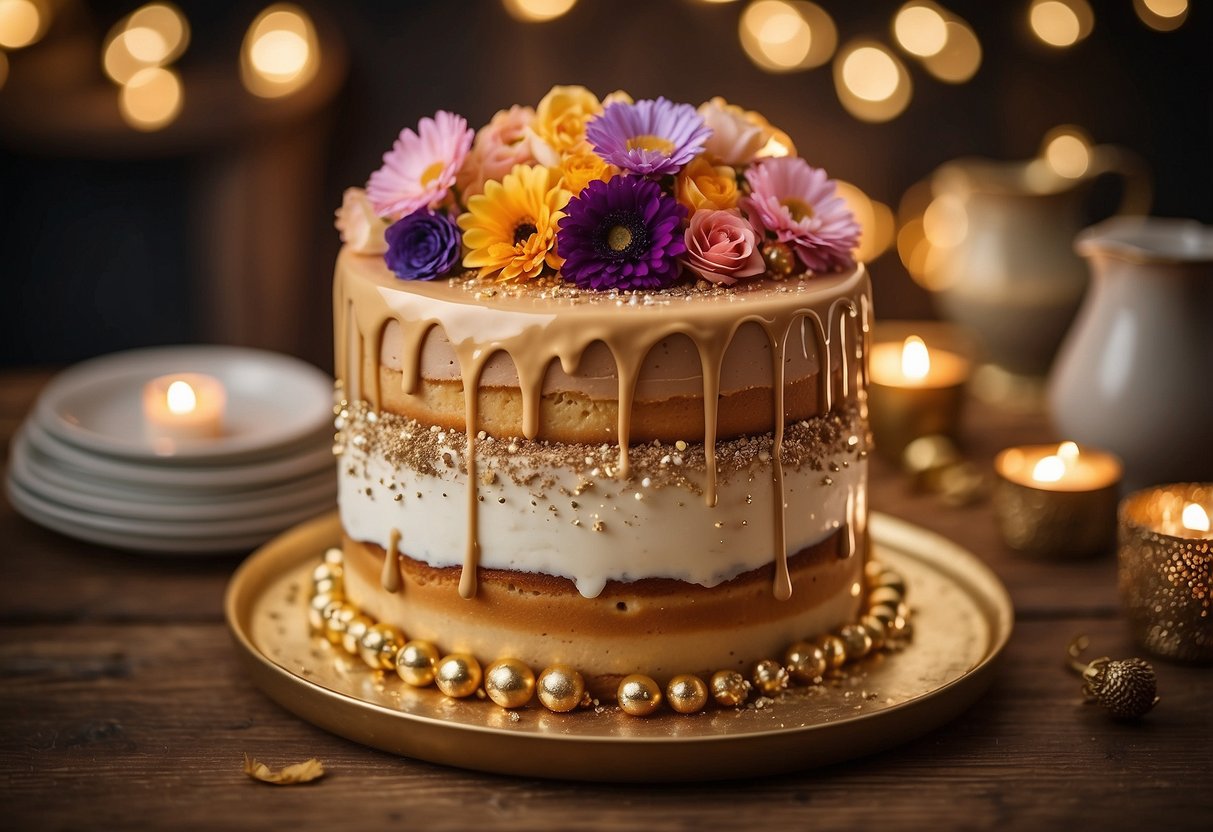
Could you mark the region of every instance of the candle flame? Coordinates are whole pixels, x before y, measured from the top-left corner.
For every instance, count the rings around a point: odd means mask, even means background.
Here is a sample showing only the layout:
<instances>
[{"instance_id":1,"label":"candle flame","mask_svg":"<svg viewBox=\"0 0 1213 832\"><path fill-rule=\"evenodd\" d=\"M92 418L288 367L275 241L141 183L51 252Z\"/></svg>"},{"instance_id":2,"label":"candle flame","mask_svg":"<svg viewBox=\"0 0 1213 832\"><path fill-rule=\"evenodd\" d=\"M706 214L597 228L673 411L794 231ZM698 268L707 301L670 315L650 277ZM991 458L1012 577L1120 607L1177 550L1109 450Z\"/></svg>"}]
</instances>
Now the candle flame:
<instances>
[{"instance_id":1,"label":"candle flame","mask_svg":"<svg viewBox=\"0 0 1213 832\"><path fill-rule=\"evenodd\" d=\"M1034 467L1032 476L1034 480L1041 482L1057 482L1061 480L1066 470L1066 462L1061 456L1049 455L1039 460Z\"/></svg>"},{"instance_id":2,"label":"candle flame","mask_svg":"<svg viewBox=\"0 0 1213 832\"><path fill-rule=\"evenodd\" d=\"M901 361L902 373L907 379L918 380L924 379L928 375L930 367L930 356L924 340L917 336L910 336L904 340Z\"/></svg>"},{"instance_id":3,"label":"candle flame","mask_svg":"<svg viewBox=\"0 0 1213 832\"><path fill-rule=\"evenodd\" d=\"M1187 503L1182 512L1181 521L1183 526L1188 530L1200 532L1209 532L1211 528L1210 519L1207 512L1201 505L1194 503Z\"/></svg>"},{"instance_id":4,"label":"candle flame","mask_svg":"<svg viewBox=\"0 0 1213 832\"><path fill-rule=\"evenodd\" d=\"M1065 441L1060 444L1056 455L1061 458L1067 469L1078 459L1080 452L1079 447L1075 442L1069 441Z\"/></svg>"},{"instance_id":5,"label":"candle flame","mask_svg":"<svg viewBox=\"0 0 1213 832\"><path fill-rule=\"evenodd\" d=\"M195 410L197 403L195 392L190 384L182 380L177 380L170 384L166 393L167 406L170 412L177 415L188 414Z\"/></svg>"}]
</instances>

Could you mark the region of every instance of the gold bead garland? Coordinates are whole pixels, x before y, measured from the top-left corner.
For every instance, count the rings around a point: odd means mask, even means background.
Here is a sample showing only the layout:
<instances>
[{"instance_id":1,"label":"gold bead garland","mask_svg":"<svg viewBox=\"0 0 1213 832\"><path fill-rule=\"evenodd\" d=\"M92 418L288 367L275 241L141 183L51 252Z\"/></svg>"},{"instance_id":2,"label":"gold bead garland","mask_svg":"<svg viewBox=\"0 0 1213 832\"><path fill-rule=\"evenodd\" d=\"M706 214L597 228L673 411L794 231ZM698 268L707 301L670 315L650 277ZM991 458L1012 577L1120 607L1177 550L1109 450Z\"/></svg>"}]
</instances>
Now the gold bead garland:
<instances>
[{"instance_id":1,"label":"gold bead garland","mask_svg":"<svg viewBox=\"0 0 1213 832\"><path fill-rule=\"evenodd\" d=\"M435 644L421 640L408 640L400 628L375 621L345 599L342 551L330 548L312 574L313 591L306 610L312 630L379 671L394 671L404 683L418 688L434 684L447 696L464 699L475 694L505 708L523 708L537 697L544 708L557 714L596 704L587 694L584 676L573 667L556 663L537 674L521 660L505 656L483 668L475 657L461 652L442 657ZM664 689L650 676L632 673L621 681L616 694L621 711L632 716L647 716L667 705L678 714L700 713L712 699L719 707L742 707L754 692L769 698L792 686L820 685L828 674L878 651L898 646L913 635L904 577L871 561L865 565L866 603L858 623L844 625L834 632L788 646L781 661L767 658L754 663L749 679L735 670L716 671L707 682L691 673L674 676Z\"/></svg>"}]
</instances>

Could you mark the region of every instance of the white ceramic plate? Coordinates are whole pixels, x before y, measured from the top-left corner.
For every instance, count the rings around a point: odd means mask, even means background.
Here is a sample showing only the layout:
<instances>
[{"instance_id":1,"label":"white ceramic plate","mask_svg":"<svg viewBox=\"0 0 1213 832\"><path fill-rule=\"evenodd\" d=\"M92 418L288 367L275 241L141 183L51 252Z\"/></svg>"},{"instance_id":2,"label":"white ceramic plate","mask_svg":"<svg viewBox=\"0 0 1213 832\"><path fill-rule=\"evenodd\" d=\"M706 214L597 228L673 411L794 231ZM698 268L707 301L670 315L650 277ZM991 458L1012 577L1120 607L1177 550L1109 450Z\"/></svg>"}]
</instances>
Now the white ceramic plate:
<instances>
[{"instance_id":1,"label":"white ceramic plate","mask_svg":"<svg viewBox=\"0 0 1213 832\"><path fill-rule=\"evenodd\" d=\"M303 453L293 452L286 456L259 460L245 464L194 466L175 465L171 466L125 461L89 452L59 439L46 432L37 420L26 420L22 429L32 447L62 465L110 481L145 487L162 486L184 491L195 489L249 488L281 484L285 481L315 474L335 466L329 442Z\"/></svg>"},{"instance_id":2,"label":"white ceramic plate","mask_svg":"<svg viewBox=\"0 0 1213 832\"><path fill-rule=\"evenodd\" d=\"M257 492L182 500L171 503L148 501L144 495L157 492L125 492L121 489L94 486L97 490L80 487L79 480L56 472L53 467L35 461L25 442L15 442L11 448L9 475L32 495L65 506L77 507L82 510L138 520L171 521L226 521L269 516L305 508L331 507L336 503L336 473L329 473L317 481L290 487L284 494L257 497Z\"/></svg>"},{"instance_id":3,"label":"white ceramic plate","mask_svg":"<svg viewBox=\"0 0 1213 832\"><path fill-rule=\"evenodd\" d=\"M84 512L46 500L28 491L10 475L6 480L8 498L16 510L32 521L58 532L81 540L134 551L194 554L247 550L269 539L287 527L323 512L325 507L315 507L252 522L221 524L211 523L179 524L129 520Z\"/></svg>"},{"instance_id":4,"label":"white ceramic plate","mask_svg":"<svg viewBox=\"0 0 1213 832\"><path fill-rule=\"evenodd\" d=\"M57 375L41 394L35 409L35 420L50 434L81 449L126 460L167 463L223 463L270 454L293 443L328 432L332 421L332 380L320 370L298 359L277 353L227 346L183 346L145 349L116 353L85 361ZM204 442L182 443L167 452L159 452L143 434L142 387L154 377L181 372L199 372L217 377L227 392L225 436Z\"/></svg>"}]
</instances>

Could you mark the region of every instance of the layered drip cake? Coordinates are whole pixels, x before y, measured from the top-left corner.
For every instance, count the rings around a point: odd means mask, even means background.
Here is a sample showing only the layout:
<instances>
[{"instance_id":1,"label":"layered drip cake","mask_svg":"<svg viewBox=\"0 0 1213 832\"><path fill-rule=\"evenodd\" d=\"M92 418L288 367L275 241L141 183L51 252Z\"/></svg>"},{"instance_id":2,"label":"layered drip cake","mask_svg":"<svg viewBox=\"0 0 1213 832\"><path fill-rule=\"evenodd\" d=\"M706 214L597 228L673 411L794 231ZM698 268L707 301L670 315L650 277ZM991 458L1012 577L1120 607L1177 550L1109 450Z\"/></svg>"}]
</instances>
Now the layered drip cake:
<instances>
[{"instance_id":1,"label":"layered drip cake","mask_svg":"<svg viewBox=\"0 0 1213 832\"><path fill-rule=\"evenodd\" d=\"M335 358L340 397L337 424L345 597L367 616L448 653L466 653L484 664L508 657L538 671L555 665L576 668L596 695L612 698L621 678L639 672L663 683L676 675L747 669L793 644L857 621L863 597L867 504L866 342L871 312L869 275L849 258L857 230L824 175L793 156L790 143L760 117L715 100L700 108L614 96L602 102L580 88L557 87L537 107L505 110L477 135L444 113L403 134L364 194L351 193L338 219L346 244L337 261L334 292ZM569 159L595 153L597 178L575 183ZM643 133L616 152L604 128ZM501 141L485 150L480 137L495 124ZM686 174L702 161L703 182ZM494 174L503 153L518 156Z\"/></svg>"}]
</instances>

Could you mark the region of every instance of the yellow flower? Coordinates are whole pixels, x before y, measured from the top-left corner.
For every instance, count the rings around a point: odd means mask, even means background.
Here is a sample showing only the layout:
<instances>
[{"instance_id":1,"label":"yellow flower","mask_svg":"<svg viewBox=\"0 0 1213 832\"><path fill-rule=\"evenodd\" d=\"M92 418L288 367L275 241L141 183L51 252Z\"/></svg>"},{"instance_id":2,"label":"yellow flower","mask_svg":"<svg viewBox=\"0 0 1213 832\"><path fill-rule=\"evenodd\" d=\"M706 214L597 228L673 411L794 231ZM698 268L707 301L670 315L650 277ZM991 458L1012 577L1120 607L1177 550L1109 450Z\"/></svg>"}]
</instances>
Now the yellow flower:
<instances>
[{"instance_id":1,"label":"yellow flower","mask_svg":"<svg viewBox=\"0 0 1213 832\"><path fill-rule=\"evenodd\" d=\"M594 94L582 86L558 86L553 87L542 99L536 109L535 116L531 124L532 150L537 160L550 167L557 167L563 154L572 151L585 141L585 122L602 111L602 106Z\"/></svg>"},{"instance_id":2,"label":"yellow flower","mask_svg":"<svg viewBox=\"0 0 1213 832\"><path fill-rule=\"evenodd\" d=\"M560 185L573 194L578 194L593 180L607 181L618 172L586 146L574 152L565 155L561 161L559 169L561 176Z\"/></svg>"},{"instance_id":3,"label":"yellow flower","mask_svg":"<svg viewBox=\"0 0 1213 832\"><path fill-rule=\"evenodd\" d=\"M468 212L458 216L457 223L463 231L463 244L468 251L463 260L464 267L479 269L479 276L484 277L500 272L496 280L524 282L538 277L546 265L558 270L564 261L556 254L555 243L558 221L564 216L563 209L572 194L553 182L551 173L546 167L518 165L500 181L486 181L484 193L468 198Z\"/></svg>"},{"instance_id":4,"label":"yellow flower","mask_svg":"<svg viewBox=\"0 0 1213 832\"><path fill-rule=\"evenodd\" d=\"M705 155L699 155L679 173L676 182L676 197L679 202L688 208L691 213L701 209L713 209L724 210L737 207L739 197L735 172L731 167L723 165L713 166Z\"/></svg>"}]
</instances>

